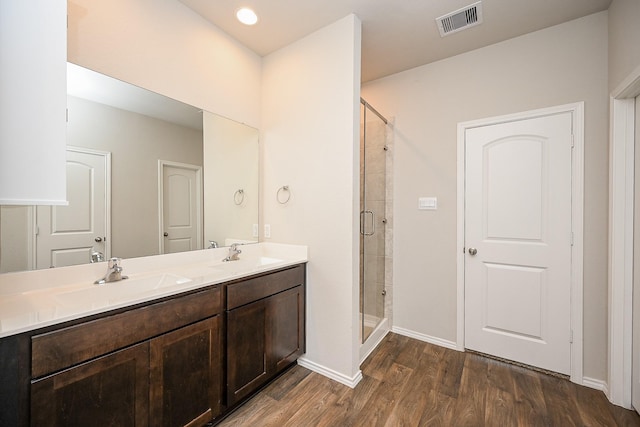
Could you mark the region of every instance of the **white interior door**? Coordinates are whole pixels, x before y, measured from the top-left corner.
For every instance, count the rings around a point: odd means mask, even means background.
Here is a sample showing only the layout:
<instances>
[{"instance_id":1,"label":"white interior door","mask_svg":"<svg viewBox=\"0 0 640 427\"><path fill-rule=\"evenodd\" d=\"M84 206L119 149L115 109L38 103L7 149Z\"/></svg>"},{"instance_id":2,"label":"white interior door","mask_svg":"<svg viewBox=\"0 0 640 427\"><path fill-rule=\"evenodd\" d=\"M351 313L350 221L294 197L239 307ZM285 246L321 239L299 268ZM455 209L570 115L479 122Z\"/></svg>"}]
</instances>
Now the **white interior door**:
<instances>
[{"instance_id":1,"label":"white interior door","mask_svg":"<svg viewBox=\"0 0 640 427\"><path fill-rule=\"evenodd\" d=\"M640 413L640 143L640 97L636 97L635 102L635 171L634 175L635 181L634 190L635 194L634 207L634 262L633 285L633 317L632 372L632 385L631 389L632 405L636 411Z\"/></svg>"},{"instance_id":2,"label":"white interior door","mask_svg":"<svg viewBox=\"0 0 640 427\"><path fill-rule=\"evenodd\" d=\"M161 193L160 197L161 203L160 221L161 227L161 253L171 253L187 251L197 249L202 249L202 212L201 202L202 198L201 181L201 167L197 166L165 162L161 162Z\"/></svg>"},{"instance_id":3,"label":"white interior door","mask_svg":"<svg viewBox=\"0 0 640 427\"><path fill-rule=\"evenodd\" d=\"M37 232L36 237L36 268L45 268L84 264L89 263L92 249L102 252L107 258L110 252L109 219L109 182L110 154L91 150L77 149L69 147L67 151L66 171L67 175L67 190L68 206L38 206L36 213Z\"/></svg>"},{"instance_id":4,"label":"white interior door","mask_svg":"<svg viewBox=\"0 0 640 427\"><path fill-rule=\"evenodd\" d=\"M571 329L570 306L571 284L571 168L572 125L571 112L467 129L465 136L465 347L470 349L565 374L571 374Z\"/></svg>"}]
</instances>

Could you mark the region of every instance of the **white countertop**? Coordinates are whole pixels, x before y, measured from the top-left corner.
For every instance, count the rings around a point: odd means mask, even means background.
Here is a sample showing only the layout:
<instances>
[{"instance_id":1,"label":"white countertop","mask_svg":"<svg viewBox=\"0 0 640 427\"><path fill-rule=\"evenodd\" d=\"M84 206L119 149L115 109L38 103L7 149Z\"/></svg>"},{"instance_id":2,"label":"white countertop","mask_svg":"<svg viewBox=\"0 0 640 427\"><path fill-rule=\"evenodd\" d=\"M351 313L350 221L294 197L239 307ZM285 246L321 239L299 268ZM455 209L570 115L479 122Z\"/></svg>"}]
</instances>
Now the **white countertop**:
<instances>
[{"instance_id":1,"label":"white countertop","mask_svg":"<svg viewBox=\"0 0 640 427\"><path fill-rule=\"evenodd\" d=\"M0 274L0 338L84 317L231 280L308 261L308 251L306 246L265 243L241 245L242 253L237 261L221 262L228 252L228 248L221 248L122 260L123 273L129 279L95 286L94 281L103 277L107 269L107 262L76 266L15 273Z\"/></svg>"}]
</instances>

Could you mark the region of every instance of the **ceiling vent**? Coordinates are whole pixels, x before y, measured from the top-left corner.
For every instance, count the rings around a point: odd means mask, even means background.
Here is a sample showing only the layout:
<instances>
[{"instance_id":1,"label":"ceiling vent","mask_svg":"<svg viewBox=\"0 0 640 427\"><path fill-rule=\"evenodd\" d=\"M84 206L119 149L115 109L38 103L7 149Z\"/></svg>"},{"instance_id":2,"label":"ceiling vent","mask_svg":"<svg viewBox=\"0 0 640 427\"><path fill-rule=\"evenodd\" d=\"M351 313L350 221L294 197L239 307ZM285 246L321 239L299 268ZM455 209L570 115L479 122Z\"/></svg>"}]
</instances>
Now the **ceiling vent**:
<instances>
[{"instance_id":1,"label":"ceiling vent","mask_svg":"<svg viewBox=\"0 0 640 427\"><path fill-rule=\"evenodd\" d=\"M441 37L478 25L483 22L482 15L482 6L481 1L476 2L476 3L437 18L436 20Z\"/></svg>"}]
</instances>

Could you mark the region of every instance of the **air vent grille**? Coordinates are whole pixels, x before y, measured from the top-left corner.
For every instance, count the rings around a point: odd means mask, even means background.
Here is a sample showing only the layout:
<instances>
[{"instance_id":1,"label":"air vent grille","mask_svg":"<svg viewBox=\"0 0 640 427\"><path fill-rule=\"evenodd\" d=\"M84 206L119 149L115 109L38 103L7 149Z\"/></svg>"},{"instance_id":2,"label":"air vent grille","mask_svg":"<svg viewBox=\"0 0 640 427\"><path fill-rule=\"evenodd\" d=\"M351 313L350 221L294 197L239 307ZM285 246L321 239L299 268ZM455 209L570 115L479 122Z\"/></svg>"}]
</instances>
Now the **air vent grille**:
<instances>
[{"instance_id":1,"label":"air vent grille","mask_svg":"<svg viewBox=\"0 0 640 427\"><path fill-rule=\"evenodd\" d=\"M478 25L482 22L482 5L480 1L473 4L440 17L436 19L438 27L441 37Z\"/></svg>"}]
</instances>

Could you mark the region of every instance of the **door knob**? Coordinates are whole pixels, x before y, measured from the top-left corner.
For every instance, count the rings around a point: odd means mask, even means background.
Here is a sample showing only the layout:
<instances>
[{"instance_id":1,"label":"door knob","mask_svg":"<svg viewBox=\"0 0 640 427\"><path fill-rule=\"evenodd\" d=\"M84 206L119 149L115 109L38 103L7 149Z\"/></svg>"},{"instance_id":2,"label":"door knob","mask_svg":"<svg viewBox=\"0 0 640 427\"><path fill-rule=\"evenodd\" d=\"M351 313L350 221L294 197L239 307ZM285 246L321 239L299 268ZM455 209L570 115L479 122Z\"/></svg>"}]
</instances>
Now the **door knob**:
<instances>
[{"instance_id":1,"label":"door knob","mask_svg":"<svg viewBox=\"0 0 640 427\"><path fill-rule=\"evenodd\" d=\"M475 248L469 248L469 253L471 256L475 256L477 253L477 249Z\"/></svg>"},{"instance_id":2,"label":"door knob","mask_svg":"<svg viewBox=\"0 0 640 427\"><path fill-rule=\"evenodd\" d=\"M164 234L164 237L168 237L169 236L168 232L164 232L163 236Z\"/></svg>"},{"instance_id":3,"label":"door knob","mask_svg":"<svg viewBox=\"0 0 640 427\"><path fill-rule=\"evenodd\" d=\"M100 237L96 237L94 240L99 243L100 241L101 243L103 239Z\"/></svg>"}]
</instances>

